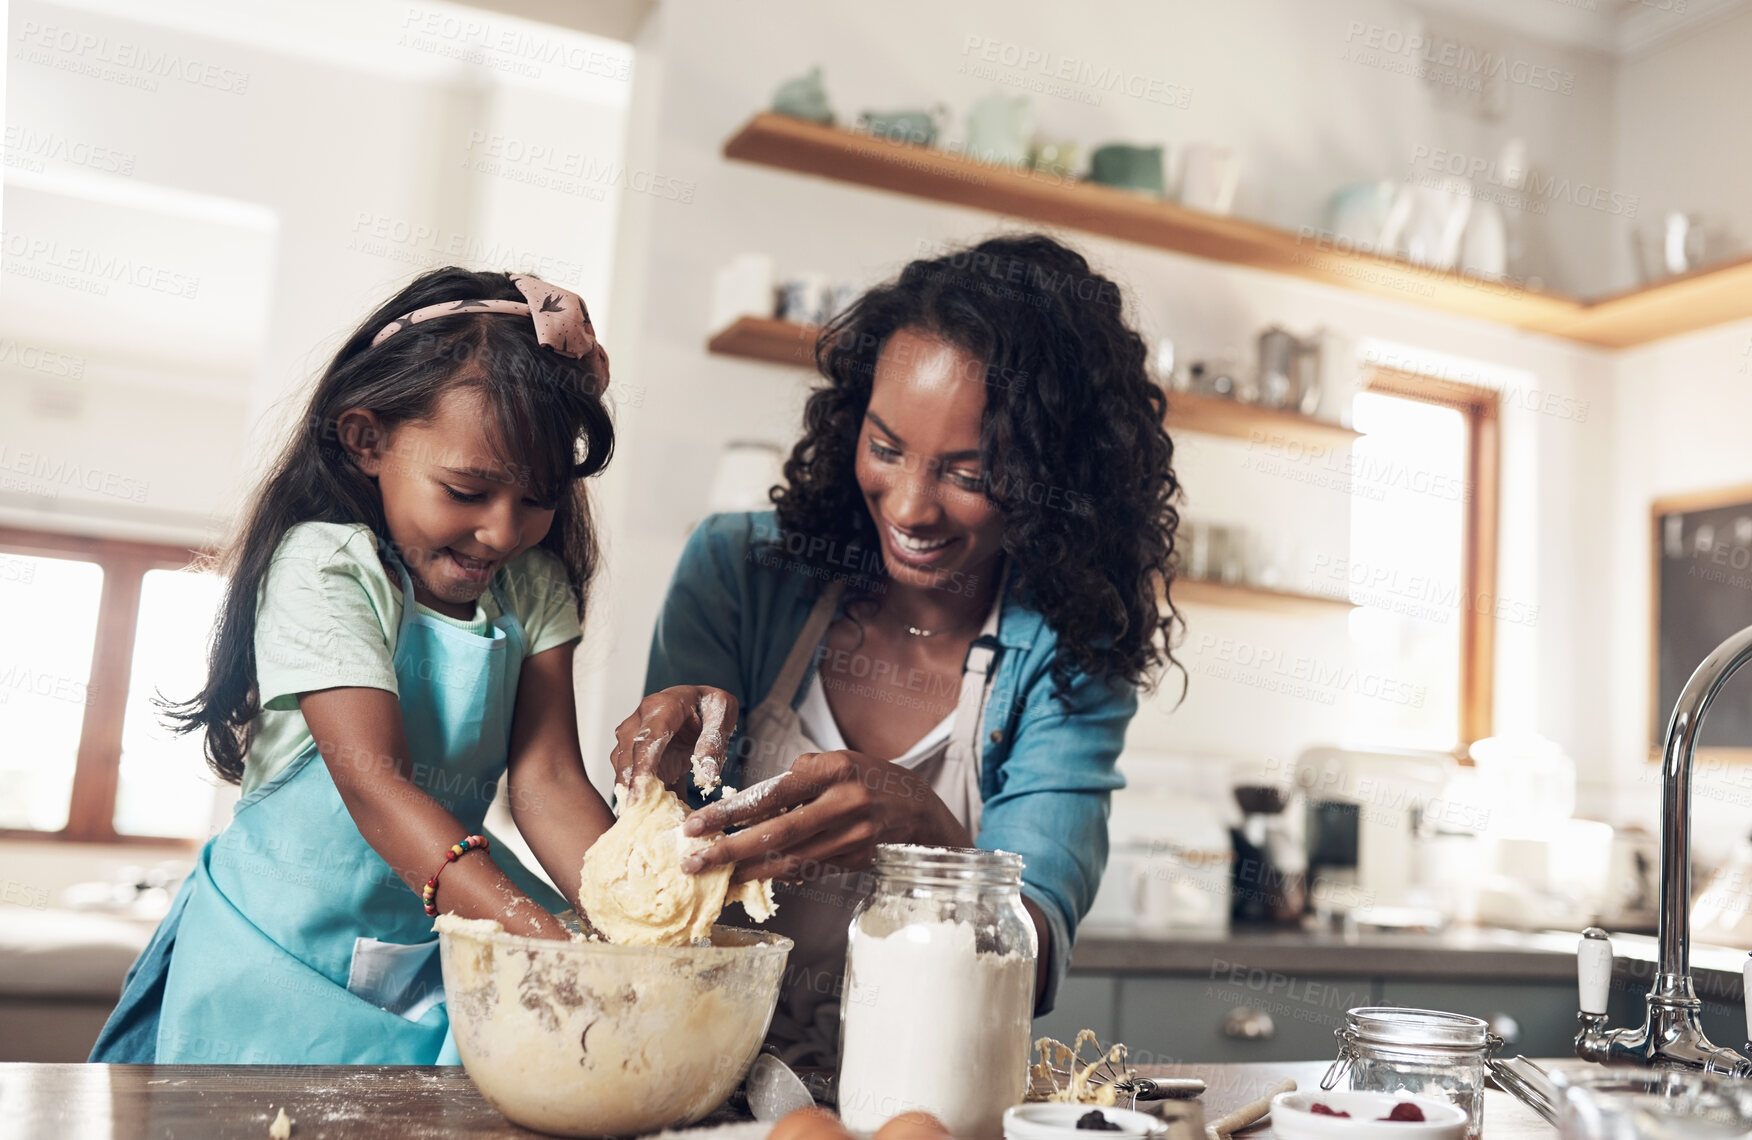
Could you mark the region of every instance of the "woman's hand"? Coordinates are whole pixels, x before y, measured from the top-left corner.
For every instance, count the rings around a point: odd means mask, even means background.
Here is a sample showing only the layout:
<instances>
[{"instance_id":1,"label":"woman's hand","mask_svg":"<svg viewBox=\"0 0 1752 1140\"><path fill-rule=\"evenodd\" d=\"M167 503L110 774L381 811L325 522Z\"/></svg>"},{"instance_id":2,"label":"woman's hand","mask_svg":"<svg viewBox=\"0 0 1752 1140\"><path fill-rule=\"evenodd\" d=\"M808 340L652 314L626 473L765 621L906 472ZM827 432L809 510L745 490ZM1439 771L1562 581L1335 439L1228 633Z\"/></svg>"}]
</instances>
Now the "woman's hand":
<instances>
[{"instance_id":1,"label":"woman's hand","mask_svg":"<svg viewBox=\"0 0 1752 1140\"><path fill-rule=\"evenodd\" d=\"M873 864L877 844L902 843L943 846L970 846L971 838L926 781L908 769L855 752L844 750L801 755L787 773L690 814L683 832L694 837L742 825L745 829L717 841L711 848L683 862L682 869L689 873L735 862L733 882L768 878L791 879L818 874L823 863L844 871L860 870Z\"/></svg>"},{"instance_id":2,"label":"woman's hand","mask_svg":"<svg viewBox=\"0 0 1752 1140\"><path fill-rule=\"evenodd\" d=\"M617 784L630 787L636 775L653 773L665 786L678 792L690 770L701 792L715 788L720 781L730 737L736 727L739 709L735 697L720 689L704 686L674 686L646 696L633 714L615 729L617 744L610 756Z\"/></svg>"}]
</instances>

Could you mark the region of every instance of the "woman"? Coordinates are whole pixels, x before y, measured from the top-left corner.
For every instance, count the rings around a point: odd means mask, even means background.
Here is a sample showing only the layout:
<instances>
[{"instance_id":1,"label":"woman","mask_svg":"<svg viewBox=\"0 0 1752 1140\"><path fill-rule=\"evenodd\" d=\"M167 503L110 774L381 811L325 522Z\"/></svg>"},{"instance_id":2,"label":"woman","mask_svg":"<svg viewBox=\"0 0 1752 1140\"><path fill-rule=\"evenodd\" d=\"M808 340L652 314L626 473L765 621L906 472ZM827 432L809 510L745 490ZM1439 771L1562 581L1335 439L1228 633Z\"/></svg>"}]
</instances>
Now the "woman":
<instances>
[{"instance_id":1,"label":"woman","mask_svg":"<svg viewBox=\"0 0 1752 1140\"><path fill-rule=\"evenodd\" d=\"M736 862L738 878L778 877L780 912L766 925L796 940L770 1038L793 1064L833 1064L848 920L878 843L908 843L1010 850L1025 857L1023 899L1038 932L1037 1013L1050 1010L1077 923L1090 906L1106 861L1108 793L1124 783L1115 766L1139 692L1169 663L1178 614L1160 606L1171 574L1177 491L1162 392L1145 376L1145 345L1123 318L1118 288L1073 251L1044 236L1006 237L906 266L896 281L871 290L821 334L816 359L827 384L813 392L772 513L712 516L692 533L658 619L641 708L617 729L616 772L650 771L681 792L693 765L742 787L789 772L762 796L728 796L689 817L689 833L742 826L684 869ZM732 738L739 708L754 710Z\"/></svg>"}]
</instances>

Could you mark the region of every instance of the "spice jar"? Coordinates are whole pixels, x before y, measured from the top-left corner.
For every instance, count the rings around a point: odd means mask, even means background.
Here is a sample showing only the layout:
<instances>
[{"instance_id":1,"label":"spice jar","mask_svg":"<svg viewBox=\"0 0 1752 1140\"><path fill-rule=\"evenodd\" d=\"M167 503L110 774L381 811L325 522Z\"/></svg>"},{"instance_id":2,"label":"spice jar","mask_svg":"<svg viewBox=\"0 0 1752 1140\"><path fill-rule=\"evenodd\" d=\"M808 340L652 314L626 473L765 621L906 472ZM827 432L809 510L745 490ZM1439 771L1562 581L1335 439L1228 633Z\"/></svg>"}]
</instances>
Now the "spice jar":
<instances>
[{"instance_id":1,"label":"spice jar","mask_svg":"<svg viewBox=\"0 0 1752 1140\"><path fill-rule=\"evenodd\" d=\"M1334 1031L1339 1043L1339 1054L1320 1082L1321 1089L1332 1090L1348 1070L1350 1090L1382 1092L1404 1091L1450 1100L1469 1114L1468 1140L1477 1140L1481 1131L1485 1084L1490 1057L1504 1042L1490 1032L1487 1023L1479 1018L1447 1012L1393 1007L1359 1007L1347 1011L1345 1026Z\"/></svg>"},{"instance_id":2,"label":"spice jar","mask_svg":"<svg viewBox=\"0 0 1752 1140\"><path fill-rule=\"evenodd\" d=\"M868 1133L899 1113L921 1109L938 1116L954 1136L968 1140L1002 1140L1004 1109L1025 1099L1038 943L1020 894L1022 858L1009 852L883 844L876 850L874 890L857 907L850 922L845 988L842 1000L838 1108L846 1127Z\"/></svg>"}]
</instances>

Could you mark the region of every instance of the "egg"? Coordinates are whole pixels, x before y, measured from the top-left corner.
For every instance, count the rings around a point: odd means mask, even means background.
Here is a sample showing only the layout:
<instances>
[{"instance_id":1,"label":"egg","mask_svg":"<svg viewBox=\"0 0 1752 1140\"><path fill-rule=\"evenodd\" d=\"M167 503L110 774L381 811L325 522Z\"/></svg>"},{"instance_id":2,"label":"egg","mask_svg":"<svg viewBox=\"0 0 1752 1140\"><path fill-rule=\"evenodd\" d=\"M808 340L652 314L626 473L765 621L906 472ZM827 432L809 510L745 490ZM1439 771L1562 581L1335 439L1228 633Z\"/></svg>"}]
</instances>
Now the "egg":
<instances>
[{"instance_id":1,"label":"egg","mask_svg":"<svg viewBox=\"0 0 1752 1140\"><path fill-rule=\"evenodd\" d=\"M816 1106L792 1111L775 1123L768 1135L768 1140L852 1140L851 1135L831 1111Z\"/></svg>"},{"instance_id":2,"label":"egg","mask_svg":"<svg viewBox=\"0 0 1752 1140\"><path fill-rule=\"evenodd\" d=\"M940 1120L930 1113L918 1111L897 1115L885 1123L875 1132L873 1140L953 1140L952 1134Z\"/></svg>"}]
</instances>

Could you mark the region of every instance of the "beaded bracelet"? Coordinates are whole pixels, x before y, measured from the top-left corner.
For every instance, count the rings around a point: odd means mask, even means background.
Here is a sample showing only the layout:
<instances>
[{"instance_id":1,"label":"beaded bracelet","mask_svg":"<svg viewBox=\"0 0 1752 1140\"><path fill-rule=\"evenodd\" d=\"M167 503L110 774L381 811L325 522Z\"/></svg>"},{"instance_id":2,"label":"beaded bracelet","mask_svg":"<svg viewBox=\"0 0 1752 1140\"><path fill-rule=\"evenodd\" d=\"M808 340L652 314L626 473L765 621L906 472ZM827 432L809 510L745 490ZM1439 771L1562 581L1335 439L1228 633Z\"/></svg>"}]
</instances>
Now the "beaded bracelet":
<instances>
[{"instance_id":1,"label":"beaded bracelet","mask_svg":"<svg viewBox=\"0 0 1752 1140\"><path fill-rule=\"evenodd\" d=\"M488 840L482 835L469 835L453 846L446 855L445 861L426 883L423 892L424 910L427 915L435 917L438 913L435 898L440 876L448 865L470 851L476 849L485 850L489 848Z\"/></svg>"}]
</instances>

